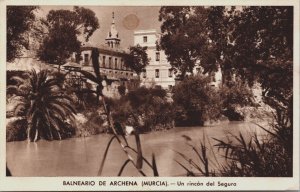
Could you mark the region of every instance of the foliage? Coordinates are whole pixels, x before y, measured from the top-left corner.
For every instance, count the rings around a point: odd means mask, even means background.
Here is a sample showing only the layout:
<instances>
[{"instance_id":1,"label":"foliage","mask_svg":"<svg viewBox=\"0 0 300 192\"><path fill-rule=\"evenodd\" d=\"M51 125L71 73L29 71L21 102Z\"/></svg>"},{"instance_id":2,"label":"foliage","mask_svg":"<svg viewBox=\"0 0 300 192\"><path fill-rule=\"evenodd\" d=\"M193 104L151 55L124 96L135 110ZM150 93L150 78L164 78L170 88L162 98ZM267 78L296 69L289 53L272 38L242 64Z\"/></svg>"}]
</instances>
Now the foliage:
<instances>
[{"instance_id":1,"label":"foliage","mask_svg":"<svg viewBox=\"0 0 300 192\"><path fill-rule=\"evenodd\" d=\"M99 50L95 48L92 51L92 61L94 72L94 74L89 72L84 71L80 71L86 78L94 82L97 86L96 90L90 90L91 93L96 93L97 97L97 106L99 103L99 98L101 95L101 99L103 108L103 114L107 116L106 120L108 125L109 130L111 130L113 134L112 138L109 141L104 154L99 168L98 175L101 175L103 170L104 165L110 145L116 139L121 148L126 155L127 159L122 166L120 170L118 175L121 175L124 169L128 163L131 163L137 170L141 175L145 176L145 174L142 170L143 162L146 162L153 171L153 176L158 176L158 172L154 155L152 157L152 165L143 157L142 153L142 149L139 135L138 131L138 127L134 127L135 131L134 130L136 145L136 149L135 149L129 145L122 128L119 123L114 121L111 114L111 102L106 102L107 98L104 97L102 91L103 88L102 83L103 79L109 80L104 77L101 77L99 69L100 69L99 60ZM136 158L135 158L128 152L132 152L136 153ZM118 127L120 130L120 136L118 133Z\"/></svg>"},{"instance_id":2,"label":"foliage","mask_svg":"<svg viewBox=\"0 0 300 192\"><path fill-rule=\"evenodd\" d=\"M174 69L178 71L183 78L187 72L193 73L193 69L195 65L199 62L199 55L202 51L202 45L206 44L207 40L204 29L205 13L203 13L203 20L200 22L194 18L191 12L194 8L185 6L185 7L178 6L166 7L162 6L159 12L159 21L162 21L161 29L162 33L161 42L160 40L159 46L164 50L168 60Z\"/></svg>"},{"instance_id":3,"label":"foliage","mask_svg":"<svg viewBox=\"0 0 300 192\"><path fill-rule=\"evenodd\" d=\"M85 92L94 93L96 94L96 98L97 106L99 103L99 97L104 95L102 93L103 87L102 82L104 79L100 74L99 54L99 50L97 48L93 48L92 50L92 54L91 55L94 72L94 75L93 73L82 70L79 72L86 78L94 83L96 83L96 90L86 89L81 91Z\"/></svg>"},{"instance_id":4,"label":"foliage","mask_svg":"<svg viewBox=\"0 0 300 192\"><path fill-rule=\"evenodd\" d=\"M237 113L237 109L240 108L247 106L255 106L253 92L247 84L243 83L241 79L237 77L233 80L229 81L224 85L223 85L219 91L220 94L223 99L222 104L222 108L223 114L229 118L229 120L243 120L244 118L244 114Z\"/></svg>"},{"instance_id":5,"label":"foliage","mask_svg":"<svg viewBox=\"0 0 300 192\"><path fill-rule=\"evenodd\" d=\"M218 149L218 154L223 157L225 161L221 164L219 163L220 159L216 159L215 153L209 156L208 151L209 149L208 142L210 145L209 138L207 143L204 136L200 143L200 147L198 147L192 143L192 139L188 135L183 135L187 142L187 144L192 150L196 156L200 161L187 156L184 153L176 151L179 156L184 160L182 161L174 160L187 172L187 176L213 176L236 177L291 177L293 174L293 166L291 146L291 142L286 139L290 137L286 135L293 133L286 132L287 128L272 126L270 130L259 125L258 126L264 130L266 134L261 135L257 135L257 133L245 135L240 134L236 135L227 136L227 141L221 140L216 138L212 138L217 142L214 146ZM213 151L211 145L209 150Z\"/></svg>"},{"instance_id":6,"label":"foliage","mask_svg":"<svg viewBox=\"0 0 300 192\"><path fill-rule=\"evenodd\" d=\"M79 137L85 137L98 134L107 131L106 129L107 128L102 126L104 122L105 118L104 120L100 114L99 116L99 111L95 108L90 109L92 110L86 110L82 113L78 113L75 117L75 135Z\"/></svg>"},{"instance_id":7,"label":"foliage","mask_svg":"<svg viewBox=\"0 0 300 192\"><path fill-rule=\"evenodd\" d=\"M126 93L126 87L124 85L120 85L119 87L118 85L118 91L121 96L124 96Z\"/></svg>"},{"instance_id":8,"label":"foliage","mask_svg":"<svg viewBox=\"0 0 300 192\"><path fill-rule=\"evenodd\" d=\"M128 64L128 68L129 67L133 70L139 75L142 71L149 63L149 61L148 56L146 51L147 49L147 47L142 47L139 45L135 45L137 46L132 46L129 48L130 52L128 56L124 59L126 59L126 62L124 63Z\"/></svg>"},{"instance_id":9,"label":"foliage","mask_svg":"<svg viewBox=\"0 0 300 192\"><path fill-rule=\"evenodd\" d=\"M26 139L27 135L26 136L27 123L26 119L20 118L22 119L17 119L7 124L6 129L6 140L7 142L14 141L21 141Z\"/></svg>"},{"instance_id":10,"label":"foliage","mask_svg":"<svg viewBox=\"0 0 300 192\"><path fill-rule=\"evenodd\" d=\"M251 86L255 81L259 82L263 90L263 100L274 109L275 122L270 130L263 128L267 133L265 140L259 140L257 134L247 142L243 135L237 136L226 141L218 140L217 146L224 150L226 158L229 160L229 164L225 166L221 173L223 176L292 176L293 124L293 94L292 96L293 79L293 7L285 6L278 7L274 6L256 6L254 7L244 7L240 8L232 7L228 8L224 7L188 7L177 7L179 13L185 13L179 16L176 12L167 11L173 9L172 7L162 8L160 15L163 21L162 30L164 32L161 44L167 55L173 59L178 56L171 45L175 42L177 36L182 37L185 32L188 38L190 29L184 29L183 24L191 23L196 27L201 22L205 27L197 27L193 28L195 34L205 34L207 38L208 43L204 43L200 40L196 42L188 43L185 48L193 54L193 44L201 45L203 51L197 53L200 60L200 64L206 72L220 65L222 72L224 83L229 87L234 76L243 79L243 82ZM249 99L240 100L235 89L241 89L237 85L224 102L224 106L231 107L237 101L242 104ZM181 71L190 66L188 63L178 63L172 64L177 68L176 64L185 65ZM183 61L184 55L178 55ZM246 89L241 91L243 94L247 93Z\"/></svg>"},{"instance_id":11,"label":"foliage","mask_svg":"<svg viewBox=\"0 0 300 192\"><path fill-rule=\"evenodd\" d=\"M11 62L12 61L17 57L21 55L21 52L23 48L28 48L29 44L28 36L28 32L31 28L33 23L35 20L35 16L34 11L39 7L33 6L7 6L7 33L6 31L7 39L7 61Z\"/></svg>"},{"instance_id":12,"label":"foliage","mask_svg":"<svg viewBox=\"0 0 300 192\"><path fill-rule=\"evenodd\" d=\"M173 127L173 112L171 104L167 102L166 91L162 89L158 88L149 88L141 87L137 89L129 92L119 100L114 102L116 103L112 107L112 114L115 121L120 123L123 125L129 125L134 126L139 128L138 132L145 132L153 130L164 129L168 129Z\"/></svg>"},{"instance_id":13,"label":"foliage","mask_svg":"<svg viewBox=\"0 0 300 192\"><path fill-rule=\"evenodd\" d=\"M72 116L75 112L72 104L72 100L68 96L64 94L59 85L59 82L48 73L47 71L43 70L38 73L34 70L29 73L29 78L24 79L20 78L18 79L19 81L17 85L11 85L7 86L7 91L13 93L19 98L18 103L15 107L15 114L26 118L28 126L27 131L27 138L31 141L36 141L41 138L52 140L53 139L60 139L64 136L69 134L68 124L66 122L68 118L72 118Z\"/></svg>"},{"instance_id":14,"label":"foliage","mask_svg":"<svg viewBox=\"0 0 300 192\"><path fill-rule=\"evenodd\" d=\"M280 130L275 130L275 132L270 131L262 127L266 131L269 133L267 137L260 139L256 133L247 142L243 135L235 136L227 141L223 141L218 139L214 139L218 142L215 146L225 151L225 157L227 160L227 164L223 166L223 170L220 170L222 176L241 176L272 177L291 177L293 172L292 156L289 151L291 146L285 146L285 145L280 138L289 138L283 134L284 128L280 128Z\"/></svg>"},{"instance_id":15,"label":"foliage","mask_svg":"<svg viewBox=\"0 0 300 192\"><path fill-rule=\"evenodd\" d=\"M209 120L215 120L219 118L221 114L222 104L222 99L219 94L217 89L210 86L210 81L209 77L199 76L190 76L185 79L173 88L174 93L172 97L174 102L174 105L177 109L176 120L178 125L203 125L204 121Z\"/></svg>"},{"instance_id":16,"label":"foliage","mask_svg":"<svg viewBox=\"0 0 300 192\"><path fill-rule=\"evenodd\" d=\"M183 158L184 161L190 165L191 166L186 166L182 163L176 160L175 160L181 167L187 171L187 176L207 176L205 177L212 176L216 176L215 170L209 170L210 164L213 164L209 158L208 157L208 148L206 145L205 140L205 136L203 133L203 139L200 143L200 147L198 149L195 145L191 144L192 140L189 136L185 135L181 136L186 139L186 144L190 147L196 156L200 161L200 163L196 160L192 158L187 156L183 153L176 151L176 152L179 156Z\"/></svg>"},{"instance_id":17,"label":"foliage","mask_svg":"<svg viewBox=\"0 0 300 192\"><path fill-rule=\"evenodd\" d=\"M140 87L141 83L141 81L138 77L138 79L130 79L129 82L128 80L126 85L128 90L128 91L132 91L135 90Z\"/></svg>"},{"instance_id":18,"label":"foliage","mask_svg":"<svg viewBox=\"0 0 300 192\"><path fill-rule=\"evenodd\" d=\"M106 147L100 166L98 173L99 177L101 175L103 170L107 155L109 151L109 148L114 140L117 140L121 146L124 146L122 148L125 154L127 154L128 159L125 160L118 173L118 176L121 176L125 168L128 164L128 163L132 163L133 165L142 176L146 176L146 175L142 169L142 162L145 162L150 168L153 172L153 176L156 177L160 176L159 175L158 169L156 163L155 155L153 153L152 155L152 159L151 163L142 155L141 151L137 150L130 146L127 140L127 138L122 135L122 137L124 141L124 143L121 141L118 135L114 134L109 141ZM134 162L134 160L130 154L128 153L131 152L137 155L136 162Z\"/></svg>"},{"instance_id":19,"label":"foliage","mask_svg":"<svg viewBox=\"0 0 300 192\"><path fill-rule=\"evenodd\" d=\"M81 43L78 39L78 35L84 35L87 42L89 38L99 27L99 23L96 17L94 12L89 9L84 8L75 6L72 11L68 10L52 10L48 13L47 18L44 22L48 30L47 36L45 37L38 54L40 59L48 63L61 65L65 63L66 59L68 59L73 52L78 52L80 49Z\"/></svg>"},{"instance_id":20,"label":"foliage","mask_svg":"<svg viewBox=\"0 0 300 192\"><path fill-rule=\"evenodd\" d=\"M231 7L227 8L223 7L161 7L159 18L163 22L161 28L163 33L160 44L165 51L168 59L173 67L176 68L183 74L187 71L191 72L197 62L204 68L204 72L215 71L219 65L222 71L224 83L235 75L240 77L251 86L256 80L260 83L264 91L263 95L265 102L277 110L289 110L289 118L292 119L291 111L288 106L292 105L292 80L293 75L292 71L293 57L293 8L289 6L276 7L276 6L255 6L251 7ZM173 44L177 44L175 49Z\"/></svg>"}]
</instances>

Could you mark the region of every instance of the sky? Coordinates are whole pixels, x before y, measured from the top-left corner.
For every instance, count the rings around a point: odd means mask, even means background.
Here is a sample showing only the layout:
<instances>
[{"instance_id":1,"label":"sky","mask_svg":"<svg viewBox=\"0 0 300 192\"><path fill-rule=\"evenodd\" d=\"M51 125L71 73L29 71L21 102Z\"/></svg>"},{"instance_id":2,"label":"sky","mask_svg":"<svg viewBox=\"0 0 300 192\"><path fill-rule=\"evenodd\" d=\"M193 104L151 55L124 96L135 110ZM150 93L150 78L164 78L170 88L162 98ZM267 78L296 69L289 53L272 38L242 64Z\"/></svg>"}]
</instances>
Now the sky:
<instances>
[{"instance_id":1,"label":"sky","mask_svg":"<svg viewBox=\"0 0 300 192\"><path fill-rule=\"evenodd\" d=\"M100 28L94 32L94 33L90 38L89 43L93 45L105 44L105 39L110 28L112 20L112 12L114 12L116 29L118 30L121 41L121 47L126 49L133 44L133 31L137 30L156 29L159 33L161 24L158 20L158 16L160 7L158 6L82 6L89 9L95 12L100 24ZM73 10L73 6L40 6L41 16L46 16L50 10L65 9ZM133 23L129 21L134 21L135 25L129 25Z\"/></svg>"}]
</instances>

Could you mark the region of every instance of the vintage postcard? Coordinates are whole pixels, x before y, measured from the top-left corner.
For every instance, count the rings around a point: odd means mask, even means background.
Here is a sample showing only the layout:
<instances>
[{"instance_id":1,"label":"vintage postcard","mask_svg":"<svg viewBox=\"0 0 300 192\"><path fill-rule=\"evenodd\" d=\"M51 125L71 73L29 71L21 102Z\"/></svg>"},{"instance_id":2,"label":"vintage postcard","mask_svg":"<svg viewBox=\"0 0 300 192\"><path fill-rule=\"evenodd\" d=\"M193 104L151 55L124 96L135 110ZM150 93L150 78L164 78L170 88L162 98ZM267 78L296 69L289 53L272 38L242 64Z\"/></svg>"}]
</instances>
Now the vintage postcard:
<instances>
[{"instance_id":1,"label":"vintage postcard","mask_svg":"<svg viewBox=\"0 0 300 192\"><path fill-rule=\"evenodd\" d=\"M299 190L299 13L299 2L295 0L283 1L181 1L175 3L171 1L50 1L33 0L29 1L2 0L0 13L1 23L1 100L1 126L0 191L182 191Z\"/></svg>"}]
</instances>

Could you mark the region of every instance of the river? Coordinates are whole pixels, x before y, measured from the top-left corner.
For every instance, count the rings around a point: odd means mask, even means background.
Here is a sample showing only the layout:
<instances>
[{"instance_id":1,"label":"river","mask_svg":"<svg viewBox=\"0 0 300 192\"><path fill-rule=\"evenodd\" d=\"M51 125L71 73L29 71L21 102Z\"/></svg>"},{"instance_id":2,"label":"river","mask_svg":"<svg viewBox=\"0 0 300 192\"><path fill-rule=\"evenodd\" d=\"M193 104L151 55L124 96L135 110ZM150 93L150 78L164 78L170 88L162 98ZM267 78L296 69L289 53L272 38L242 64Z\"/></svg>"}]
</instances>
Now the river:
<instances>
[{"instance_id":1,"label":"river","mask_svg":"<svg viewBox=\"0 0 300 192\"><path fill-rule=\"evenodd\" d=\"M97 176L98 171L103 154L111 135L107 134L102 134L84 138L73 138L60 141L50 141L41 140L35 143L24 141L7 143L7 164L14 176ZM177 127L171 130L154 132L140 135L141 139L143 156L151 162L152 153L155 154L158 170L160 176L184 176L186 173L184 169L177 164L175 160L186 163L175 151L183 153L194 160L199 163L199 161L192 150L187 144L186 141L182 135L187 135L192 139L192 143L199 147L202 140L208 148L208 154L210 169L214 169L218 167L218 163L222 164L224 159L213 145L217 142L211 138L216 138L226 140L227 137L241 133L249 138L250 135L255 132L259 135L263 134L262 129L250 122L229 122L211 127ZM125 160L126 156L117 141L114 141L110 147L104 167L102 176L116 176ZM130 163L124 170L122 176L141 176ZM152 172L144 162L143 169L147 176L153 176ZM135 147L134 136L129 136L128 139L130 144Z\"/></svg>"}]
</instances>

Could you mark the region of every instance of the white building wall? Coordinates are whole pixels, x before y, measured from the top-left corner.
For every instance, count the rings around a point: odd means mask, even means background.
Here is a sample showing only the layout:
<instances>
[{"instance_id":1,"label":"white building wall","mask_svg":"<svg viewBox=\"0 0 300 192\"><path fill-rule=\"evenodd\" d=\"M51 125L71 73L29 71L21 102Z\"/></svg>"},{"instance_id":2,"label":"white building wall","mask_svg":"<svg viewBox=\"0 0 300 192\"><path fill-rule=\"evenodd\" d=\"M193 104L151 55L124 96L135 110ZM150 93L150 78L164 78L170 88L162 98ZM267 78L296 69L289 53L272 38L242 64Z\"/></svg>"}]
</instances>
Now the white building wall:
<instances>
[{"instance_id":1,"label":"white building wall","mask_svg":"<svg viewBox=\"0 0 300 192\"><path fill-rule=\"evenodd\" d=\"M156 48L156 43L159 38L159 34L154 30L142 30L138 31L134 31L134 45L147 46L147 52L149 60L149 65L145 68L146 72L146 78L142 72L140 78L141 79L141 83L146 86L153 86L157 85L160 86L165 89L168 89L175 85L175 76L173 72L172 73L172 77L169 77L169 69L171 69L171 65L168 62L165 55L164 51L160 50L159 52ZM157 61L156 57L156 53L159 53L159 58ZM156 70L159 70L159 75L157 78L156 74ZM146 38L148 40L145 42Z\"/></svg>"}]
</instances>

